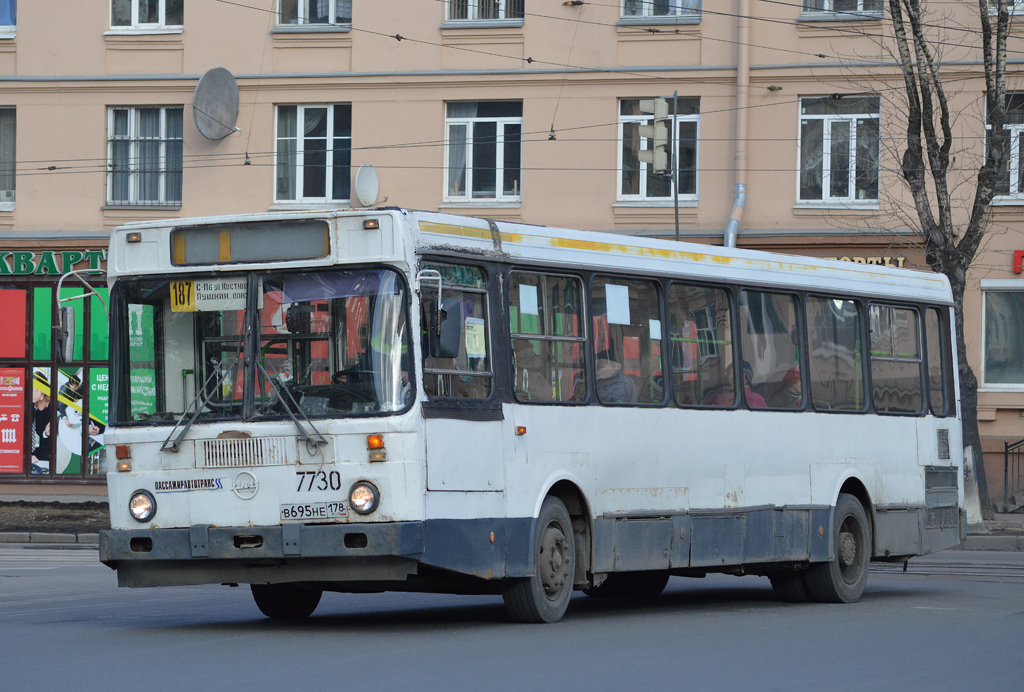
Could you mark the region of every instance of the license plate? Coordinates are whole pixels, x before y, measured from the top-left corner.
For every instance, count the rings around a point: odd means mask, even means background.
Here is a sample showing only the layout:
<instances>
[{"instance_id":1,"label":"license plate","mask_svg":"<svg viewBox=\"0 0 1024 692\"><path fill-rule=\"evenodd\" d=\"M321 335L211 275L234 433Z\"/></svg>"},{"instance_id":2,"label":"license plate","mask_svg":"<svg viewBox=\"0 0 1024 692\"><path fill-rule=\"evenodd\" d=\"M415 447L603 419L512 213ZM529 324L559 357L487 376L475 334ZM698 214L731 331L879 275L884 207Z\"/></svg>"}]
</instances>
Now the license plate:
<instances>
[{"instance_id":1,"label":"license plate","mask_svg":"<svg viewBox=\"0 0 1024 692\"><path fill-rule=\"evenodd\" d=\"M348 518L348 512L344 502L337 501L335 502L318 502L282 504L280 508L281 521L297 521Z\"/></svg>"}]
</instances>

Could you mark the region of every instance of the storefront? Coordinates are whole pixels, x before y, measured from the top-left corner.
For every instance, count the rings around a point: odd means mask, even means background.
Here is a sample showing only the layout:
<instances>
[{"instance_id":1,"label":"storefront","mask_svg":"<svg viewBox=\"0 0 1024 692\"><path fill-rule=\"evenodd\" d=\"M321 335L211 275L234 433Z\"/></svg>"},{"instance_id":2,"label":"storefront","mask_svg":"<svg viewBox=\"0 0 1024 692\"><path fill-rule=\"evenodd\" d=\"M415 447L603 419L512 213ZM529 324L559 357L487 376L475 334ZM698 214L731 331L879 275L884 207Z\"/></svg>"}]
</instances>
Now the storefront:
<instances>
[{"instance_id":1,"label":"storefront","mask_svg":"<svg viewBox=\"0 0 1024 692\"><path fill-rule=\"evenodd\" d=\"M63 273L72 270L100 270L106 266L105 236L96 233L97 239L63 239L47 247L15 240L0 247L0 403L0 482L104 481L107 461L103 438L108 408L108 321L106 309L107 291L102 273L96 277L98 295L71 301L75 314L75 347L71 363L58 363L54 342L57 300L87 293L80 283L67 281L57 296L57 281Z\"/></svg>"}]
</instances>

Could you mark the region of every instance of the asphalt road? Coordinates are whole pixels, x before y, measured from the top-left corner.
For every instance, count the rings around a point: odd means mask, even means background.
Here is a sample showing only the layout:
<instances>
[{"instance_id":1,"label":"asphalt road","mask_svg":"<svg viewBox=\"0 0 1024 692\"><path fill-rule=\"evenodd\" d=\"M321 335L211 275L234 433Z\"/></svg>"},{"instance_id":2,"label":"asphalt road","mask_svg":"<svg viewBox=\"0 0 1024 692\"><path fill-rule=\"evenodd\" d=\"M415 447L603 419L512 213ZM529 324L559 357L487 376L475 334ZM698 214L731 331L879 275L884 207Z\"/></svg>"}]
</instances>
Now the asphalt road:
<instances>
[{"instance_id":1,"label":"asphalt road","mask_svg":"<svg viewBox=\"0 0 1024 692\"><path fill-rule=\"evenodd\" d=\"M6 690L107 690L128 687L153 692L191 690L536 690L912 690L1019 689L1024 641L1024 554L951 552L913 561L907 573L883 565L872 573L864 598L856 605L787 604L776 601L766 578L752 577L672 578L664 596L649 602L617 602L576 595L564 621L553 625L517 625L506 621L500 598L405 594L352 595L326 594L313 618L293 625L266 620L253 605L248 589L213 586L142 590L116 589L115 573L97 563L95 549L0 545L0 687Z\"/></svg>"}]
</instances>

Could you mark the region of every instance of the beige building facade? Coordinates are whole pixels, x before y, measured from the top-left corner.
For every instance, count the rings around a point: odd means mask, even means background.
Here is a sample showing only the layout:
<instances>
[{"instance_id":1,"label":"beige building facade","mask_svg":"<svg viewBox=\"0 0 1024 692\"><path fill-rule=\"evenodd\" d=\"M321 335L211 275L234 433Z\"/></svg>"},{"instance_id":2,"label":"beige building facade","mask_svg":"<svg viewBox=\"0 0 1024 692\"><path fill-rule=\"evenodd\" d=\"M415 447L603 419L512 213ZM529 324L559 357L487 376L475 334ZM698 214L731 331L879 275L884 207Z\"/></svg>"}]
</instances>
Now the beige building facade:
<instances>
[{"instance_id":1,"label":"beige building facade","mask_svg":"<svg viewBox=\"0 0 1024 692\"><path fill-rule=\"evenodd\" d=\"M0 0L0 276L10 297L0 308L26 317L26 332L0 341L0 378L24 374L19 453L0 451L3 481L89 481L103 478L98 435L82 425L77 463L35 456L46 422L59 427L57 388L77 377L101 394L83 398L83 418L101 429L104 418L101 305L89 301L86 323L94 330L75 373L57 364L48 334L56 273L89 266L85 252L102 252L108 231L126 221L353 205L352 176L362 163L374 166L386 204L541 224L721 244L731 215L742 247L926 269L915 235L913 207L898 177L903 130L902 79L891 59L891 28L880 0L795 0L791 2L640 0L572 2L525 0ZM1024 249L1024 187L1019 182L1016 110L1011 110L1011 159L966 306L966 335L981 384L980 411L990 493L1003 498L1002 441L1024 438L1024 283L1013 252ZM977 25L976 9L942 6L956 16L938 17L957 117L958 155L966 181L983 148L984 108L977 33L957 28ZM644 152L654 149L648 100L668 96L668 129L679 181L655 173ZM195 95L199 78L215 67L229 71L228 89ZM193 105L230 102L237 84L237 113L201 113ZM224 128L220 139L199 131L205 115ZM1024 88L1012 55L1009 88ZM42 414L40 395L48 386L54 403Z\"/></svg>"}]
</instances>

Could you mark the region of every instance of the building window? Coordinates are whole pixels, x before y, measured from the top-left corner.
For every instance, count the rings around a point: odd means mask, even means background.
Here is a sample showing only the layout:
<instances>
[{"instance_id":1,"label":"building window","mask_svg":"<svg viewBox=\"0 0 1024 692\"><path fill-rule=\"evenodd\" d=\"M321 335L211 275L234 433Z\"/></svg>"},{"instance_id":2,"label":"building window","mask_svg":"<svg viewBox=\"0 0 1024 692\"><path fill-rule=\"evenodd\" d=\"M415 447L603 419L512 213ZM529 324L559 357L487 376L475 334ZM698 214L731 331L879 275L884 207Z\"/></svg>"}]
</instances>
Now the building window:
<instances>
[{"instance_id":1,"label":"building window","mask_svg":"<svg viewBox=\"0 0 1024 692\"><path fill-rule=\"evenodd\" d=\"M15 203L16 179L16 112L14 108L0 108L0 209Z\"/></svg>"},{"instance_id":2,"label":"building window","mask_svg":"<svg viewBox=\"0 0 1024 692\"><path fill-rule=\"evenodd\" d=\"M1024 131L1024 93L1012 93L1006 95L1006 118L1003 130L1006 143L1003 167L997 179L996 186L996 195L1005 201L1018 200L1024 199L1024 182L1021 175L1024 141L1021 136Z\"/></svg>"},{"instance_id":3,"label":"building window","mask_svg":"<svg viewBox=\"0 0 1024 692\"><path fill-rule=\"evenodd\" d=\"M799 201L831 203L877 203L879 196L879 145L880 97L862 96L845 96L837 99L833 97L801 99Z\"/></svg>"},{"instance_id":4,"label":"building window","mask_svg":"<svg viewBox=\"0 0 1024 692\"><path fill-rule=\"evenodd\" d=\"M991 290L983 292L983 330L984 340L983 381L986 386L996 386L1020 389L1024 384L1024 291L996 291Z\"/></svg>"},{"instance_id":5,"label":"building window","mask_svg":"<svg viewBox=\"0 0 1024 692\"><path fill-rule=\"evenodd\" d=\"M182 133L183 111L182 107L113 107L108 110L108 186L107 203L113 205L180 205L182 198Z\"/></svg>"},{"instance_id":6,"label":"building window","mask_svg":"<svg viewBox=\"0 0 1024 692\"><path fill-rule=\"evenodd\" d=\"M622 18L651 18L689 16L700 16L702 0L622 0Z\"/></svg>"},{"instance_id":7,"label":"building window","mask_svg":"<svg viewBox=\"0 0 1024 692\"><path fill-rule=\"evenodd\" d=\"M649 138L640 136L640 126L653 124L653 115L640 111L640 99L622 99L620 103L619 130L620 148L619 171L619 199L623 201L658 200L668 200L673 198L673 177L671 173L672 160L667 174L654 173L650 164L639 160L639 151L651 151L654 142ZM674 104L672 99L668 99L669 113L675 128L670 140L675 142L676 157L672 157L678 164L679 193L680 199L697 201L697 174L699 119L699 98L679 98L678 102L679 114L673 114Z\"/></svg>"},{"instance_id":8,"label":"building window","mask_svg":"<svg viewBox=\"0 0 1024 692\"><path fill-rule=\"evenodd\" d=\"M881 14L883 10L883 0L803 0L802 12L806 14L817 13L844 14Z\"/></svg>"},{"instance_id":9,"label":"building window","mask_svg":"<svg viewBox=\"0 0 1024 692\"><path fill-rule=\"evenodd\" d=\"M460 102L447 104L446 131L446 202L521 202L522 101L502 102Z\"/></svg>"},{"instance_id":10,"label":"building window","mask_svg":"<svg viewBox=\"0 0 1024 692\"><path fill-rule=\"evenodd\" d=\"M352 18L352 0L280 0L278 22L282 25L304 25L308 24L327 25L350 25Z\"/></svg>"},{"instance_id":11,"label":"building window","mask_svg":"<svg viewBox=\"0 0 1024 692\"><path fill-rule=\"evenodd\" d=\"M351 104L329 105L284 105L278 107L276 148L277 166L275 199L280 202L347 202L350 197L351 139Z\"/></svg>"},{"instance_id":12,"label":"building window","mask_svg":"<svg viewBox=\"0 0 1024 692\"><path fill-rule=\"evenodd\" d=\"M461 20L485 20L524 19L524 0L447 0L447 19L452 21Z\"/></svg>"},{"instance_id":13,"label":"building window","mask_svg":"<svg viewBox=\"0 0 1024 692\"><path fill-rule=\"evenodd\" d=\"M178 28L183 26L183 8L184 0L111 0L111 28L126 28L146 30L168 28Z\"/></svg>"},{"instance_id":14,"label":"building window","mask_svg":"<svg viewBox=\"0 0 1024 692\"><path fill-rule=\"evenodd\" d=\"M0 38L13 36L16 28L17 0L0 0Z\"/></svg>"}]
</instances>

